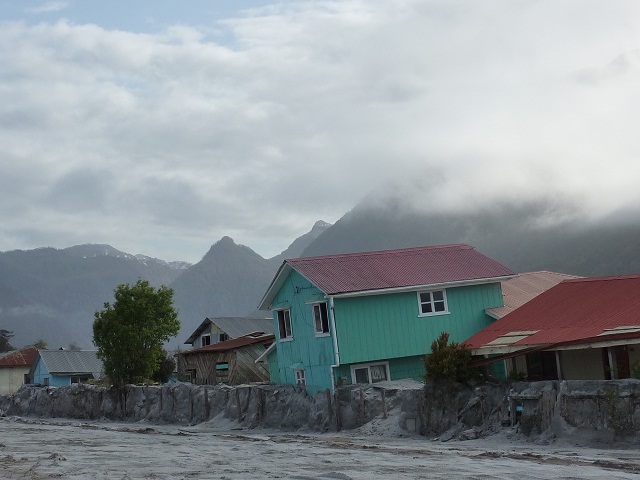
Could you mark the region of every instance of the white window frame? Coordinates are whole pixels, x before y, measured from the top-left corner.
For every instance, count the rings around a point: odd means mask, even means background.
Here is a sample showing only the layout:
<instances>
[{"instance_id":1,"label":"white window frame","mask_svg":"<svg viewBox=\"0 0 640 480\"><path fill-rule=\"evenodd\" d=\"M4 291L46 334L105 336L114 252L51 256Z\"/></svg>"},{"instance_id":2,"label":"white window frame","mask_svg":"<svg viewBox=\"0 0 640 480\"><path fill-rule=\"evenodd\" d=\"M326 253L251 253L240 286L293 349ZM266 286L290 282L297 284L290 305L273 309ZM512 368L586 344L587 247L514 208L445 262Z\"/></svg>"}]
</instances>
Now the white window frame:
<instances>
[{"instance_id":1,"label":"white window frame","mask_svg":"<svg viewBox=\"0 0 640 480\"><path fill-rule=\"evenodd\" d=\"M381 381L387 381L391 379L389 365L387 361L381 362L375 362L360 364L354 364L350 366L351 374L351 378L352 384L356 384L356 370L367 368L367 372L368 380L369 380L368 384L372 384ZM372 381L371 368L376 366L384 366L385 370L386 379L382 380Z\"/></svg>"},{"instance_id":2,"label":"white window frame","mask_svg":"<svg viewBox=\"0 0 640 480\"><path fill-rule=\"evenodd\" d=\"M201 335L201 339L200 344L201 342L201 347L207 346L211 345L211 334L209 333L210 334L205 334ZM207 343L205 343L205 338L209 339Z\"/></svg>"},{"instance_id":3,"label":"white window frame","mask_svg":"<svg viewBox=\"0 0 640 480\"><path fill-rule=\"evenodd\" d=\"M447 314L449 313L448 306L446 290L444 289L438 289L434 290L425 290L417 292L418 310L418 316L421 317L434 316ZM434 293L442 293L443 299L441 300L434 300ZM436 304L440 304L438 303L443 303L444 309L440 311L436 311ZM423 305L430 305L431 309L431 312L423 312ZM427 293L429 296L429 301L423 301L422 295L426 295Z\"/></svg>"},{"instance_id":4,"label":"white window frame","mask_svg":"<svg viewBox=\"0 0 640 480\"><path fill-rule=\"evenodd\" d=\"M295 369L294 373L295 375L295 379L296 385L306 385L306 377L305 370L303 369Z\"/></svg>"},{"instance_id":5,"label":"white window frame","mask_svg":"<svg viewBox=\"0 0 640 480\"><path fill-rule=\"evenodd\" d=\"M315 336L318 337L323 337L330 336L329 312L327 302L318 302L312 304L312 308L314 324ZM326 319L322 319L322 305L324 305L324 311L326 315ZM325 329L325 325L323 320L326 320L326 332Z\"/></svg>"},{"instance_id":6,"label":"white window frame","mask_svg":"<svg viewBox=\"0 0 640 480\"><path fill-rule=\"evenodd\" d=\"M276 310L276 314L278 322L279 337L279 341L289 341L293 340L293 333L290 309L279 309L281 310ZM282 321L280 316L282 315ZM288 329L286 328L288 323Z\"/></svg>"}]
</instances>

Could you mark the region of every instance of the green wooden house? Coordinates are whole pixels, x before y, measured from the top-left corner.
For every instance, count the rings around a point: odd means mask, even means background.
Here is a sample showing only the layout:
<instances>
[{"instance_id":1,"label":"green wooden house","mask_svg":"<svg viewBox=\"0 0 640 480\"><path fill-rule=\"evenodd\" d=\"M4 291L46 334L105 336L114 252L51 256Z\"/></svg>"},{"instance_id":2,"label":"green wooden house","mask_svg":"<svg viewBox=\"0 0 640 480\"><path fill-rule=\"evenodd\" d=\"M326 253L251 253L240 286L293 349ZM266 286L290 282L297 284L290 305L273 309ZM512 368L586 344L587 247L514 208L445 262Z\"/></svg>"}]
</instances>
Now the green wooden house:
<instances>
[{"instance_id":1,"label":"green wooden house","mask_svg":"<svg viewBox=\"0 0 640 480\"><path fill-rule=\"evenodd\" d=\"M431 342L444 331L450 332L452 341L463 341L492 322L484 310L503 306L503 300L500 282L516 274L467 245L445 245L395 250L291 259L283 262L260 303L259 308L273 311L276 341L263 356L269 362L272 382L305 385L310 394L342 384L367 383L408 378L420 380L424 373L422 356L430 350Z\"/></svg>"}]
</instances>

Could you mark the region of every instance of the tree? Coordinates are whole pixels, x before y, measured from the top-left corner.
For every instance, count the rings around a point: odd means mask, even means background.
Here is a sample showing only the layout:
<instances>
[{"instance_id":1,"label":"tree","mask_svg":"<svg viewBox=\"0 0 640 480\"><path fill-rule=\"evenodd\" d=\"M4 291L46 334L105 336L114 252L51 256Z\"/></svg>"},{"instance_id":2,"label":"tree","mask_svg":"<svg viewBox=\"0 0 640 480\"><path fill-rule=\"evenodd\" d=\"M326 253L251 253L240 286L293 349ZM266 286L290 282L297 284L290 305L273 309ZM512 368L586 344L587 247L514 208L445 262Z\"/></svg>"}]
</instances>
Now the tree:
<instances>
[{"instance_id":1,"label":"tree","mask_svg":"<svg viewBox=\"0 0 640 480\"><path fill-rule=\"evenodd\" d=\"M480 374L479 370L470 365L472 358L472 352L465 344L461 344L454 342L449 343L449 332L442 332L439 338L433 341L431 345L431 353L424 355L424 364L426 371L425 379L430 380L448 380L465 383Z\"/></svg>"},{"instance_id":2,"label":"tree","mask_svg":"<svg viewBox=\"0 0 640 480\"><path fill-rule=\"evenodd\" d=\"M32 345L35 347L40 350L47 350L48 348L48 346L45 340L43 339L39 339Z\"/></svg>"},{"instance_id":3,"label":"tree","mask_svg":"<svg viewBox=\"0 0 640 480\"><path fill-rule=\"evenodd\" d=\"M176 363L174 357L164 350L162 350L162 356L158 368L152 376L153 380L160 383L166 383L169 379L173 373L176 367Z\"/></svg>"},{"instance_id":4,"label":"tree","mask_svg":"<svg viewBox=\"0 0 640 480\"><path fill-rule=\"evenodd\" d=\"M134 383L148 380L159 369L163 356L162 344L178 334L180 326L176 311L173 306L173 290L165 286L156 289L150 285L148 281L139 279L134 285L120 284L114 291L116 300L113 304L106 302L103 310L95 312L93 327L93 342L98 348L98 357L103 361L105 372L114 385L120 387L128 383Z\"/></svg>"},{"instance_id":5,"label":"tree","mask_svg":"<svg viewBox=\"0 0 640 480\"><path fill-rule=\"evenodd\" d=\"M4 329L0 329L0 353L10 351L15 349L10 343L10 339L14 336L13 332Z\"/></svg>"}]
</instances>

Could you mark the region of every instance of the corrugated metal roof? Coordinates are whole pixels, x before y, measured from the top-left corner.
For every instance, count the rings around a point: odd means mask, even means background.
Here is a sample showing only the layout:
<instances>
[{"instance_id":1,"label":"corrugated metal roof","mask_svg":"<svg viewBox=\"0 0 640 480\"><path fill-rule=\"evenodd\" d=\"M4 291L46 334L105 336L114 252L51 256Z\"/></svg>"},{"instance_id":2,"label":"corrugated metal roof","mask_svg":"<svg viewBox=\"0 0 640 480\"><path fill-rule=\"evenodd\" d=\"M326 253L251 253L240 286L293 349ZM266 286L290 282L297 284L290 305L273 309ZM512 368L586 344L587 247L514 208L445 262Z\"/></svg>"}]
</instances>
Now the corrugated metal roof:
<instances>
[{"instance_id":1,"label":"corrugated metal roof","mask_svg":"<svg viewBox=\"0 0 640 480\"><path fill-rule=\"evenodd\" d=\"M38 349L33 346L10 352L0 358L0 368L25 367L31 367L37 357Z\"/></svg>"},{"instance_id":2,"label":"corrugated metal roof","mask_svg":"<svg viewBox=\"0 0 640 480\"><path fill-rule=\"evenodd\" d=\"M47 369L50 373L67 375L71 374L92 373L95 377L99 377L103 370L103 365L97 356L97 351L91 350L81 350L77 351L71 350L40 350L39 354Z\"/></svg>"},{"instance_id":3,"label":"corrugated metal roof","mask_svg":"<svg viewBox=\"0 0 640 480\"><path fill-rule=\"evenodd\" d=\"M575 279L580 277L572 275L546 271L539 271L520 274L517 277L508 279L501 282L504 303L503 307L487 309L487 313L497 319L501 318L511 312L523 305L543 292L563 281L569 279Z\"/></svg>"},{"instance_id":4,"label":"corrugated metal roof","mask_svg":"<svg viewBox=\"0 0 640 480\"><path fill-rule=\"evenodd\" d=\"M304 276L326 294L332 295L418 286L424 286L476 280L499 278L515 275L514 272L467 245L459 244L421 247L415 248L291 259L285 260L262 300L259 308L263 309L268 307L275 294L288 274L288 269L293 268Z\"/></svg>"},{"instance_id":5,"label":"corrugated metal roof","mask_svg":"<svg viewBox=\"0 0 640 480\"><path fill-rule=\"evenodd\" d=\"M266 334L255 334L243 336L238 338L213 344L206 346L180 352L179 355L187 355L195 353L226 351L258 343L273 342L275 338L274 334Z\"/></svg>"},{"instance_id":6,"label":"corrugated metal roof","mask_svg":"<svg viewBox=\"0 0 640 480\"><path fill-rule=\"evenodd\" d=\"M259 332L268 333L274 333L274 328L273 319L267 318L232 317L214 317L210 318L206 318L184 343L187 344L193 344L196 340L209 325L215 324L232 339L247 335L251 333Z\"/></svg>"},{"instance_id":7,"label":"corrugated metal roof","mask_svg":"<svg viewBox=\"0 0 640 480\"><path fill-rule=\"evenodd\" d=\"M256 332L260 332L274 334L274 322L272 318L242 318L225 317L221 318L214 318L210 320L215 324L232 339L241 337Z\"/></svg>"},{"instance_id":8,"label":"corrugated metal roof","mask_svg":"<svg viewBox=\"0 0 640 480\"><path fill-rule=\"evenodd\" d=\"M640 339L640 332L633 332L633 327L640 326L640 275L590 278L566 280L549 289L514 311L480 331L466 341L473 349L485 346L501 337L505 337L515 331L537 331L511 344L514 346L529 346L573 342L602 335L611 330L627 327L621 331L626 335L635 335Z\"/></svg>"}]
</instances>

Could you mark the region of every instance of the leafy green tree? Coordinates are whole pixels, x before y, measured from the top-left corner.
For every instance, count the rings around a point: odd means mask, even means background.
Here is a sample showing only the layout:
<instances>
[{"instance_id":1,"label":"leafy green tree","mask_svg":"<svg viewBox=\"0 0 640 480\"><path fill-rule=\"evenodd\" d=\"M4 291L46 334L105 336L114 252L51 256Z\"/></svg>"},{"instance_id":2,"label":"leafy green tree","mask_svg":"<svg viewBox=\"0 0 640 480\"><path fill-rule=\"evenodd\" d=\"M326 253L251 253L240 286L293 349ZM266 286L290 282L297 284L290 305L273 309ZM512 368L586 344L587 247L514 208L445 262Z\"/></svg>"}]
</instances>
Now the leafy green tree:
<instances>
[{"instance_id":1,"label":"leafy green tree","mask_svg":"<svg viewBox=\"0 0 640 480\"><path fill-rule=\"evenodd\" d=\"M455 342L449 342L449 332L442 332L440 336L431 343L431 353L424 355L424 364L426 371L425 380L447 380L465 383L475 377L481 375L479 369L471 366L472 354L471 350L464 344L460 344Z\"/></svg>"},{"instance_id":2,"label":"leafy green tree","mask_svg":"<svg viewBox=\"0 0 640 480\"><path fill-rule=\"evenodd\" d=\"M166 383L174 372L176 367L176 363L174 357L164 350L162 350L162 357L159 364L158 368L152 376L153 380L160 383Z\"/></svg>"},{"instance_id":3,"label":"leafy green tree","mask_svg":"<svg viewBox=\"0 0 640 480\"><path fill-rule=\"evenodd\" d=\"M114 291L116 300L113 304L106 302L103 310L96 312L93 327L93 342L98 348L98 356L103 362L106 374L115 386L120 387L128 383L136 383L150 379L158 369L164 357L162 347L163 343L179 333L180 325L176 311L173 306L173 290L165 286L155 289L148 281L139 279L134 285L120 284Z\"/></svg>"},{"instance_id":4,"label":"leafy green tree","mask_svg":"<svg viewBox=\"0 0 640 480\"><path fill-rule=\"evenodd\" d=\"M15 349L10 343L10 339L14 336L13 332L4 329L0 329L0 353L10 351Z\"/></svg>"}]
</instances>

